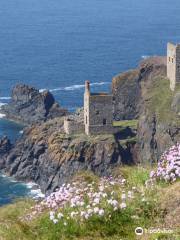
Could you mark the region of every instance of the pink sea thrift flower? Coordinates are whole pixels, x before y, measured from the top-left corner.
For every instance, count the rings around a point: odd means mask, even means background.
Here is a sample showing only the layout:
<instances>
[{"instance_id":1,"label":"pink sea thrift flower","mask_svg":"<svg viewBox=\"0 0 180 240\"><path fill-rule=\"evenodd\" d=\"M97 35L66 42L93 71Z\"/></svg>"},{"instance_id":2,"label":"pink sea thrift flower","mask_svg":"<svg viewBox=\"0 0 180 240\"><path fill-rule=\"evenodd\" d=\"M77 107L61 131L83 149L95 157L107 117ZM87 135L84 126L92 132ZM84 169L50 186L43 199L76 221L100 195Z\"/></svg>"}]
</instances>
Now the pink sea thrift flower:
<instances>
[{"instance_id":1,"label":"pink sea thrift flower","mask_svg":"<svg viewBox=\"0 0 180 240\"><path fill-rule=\"evenodd\" d=\"M173 182L180 178L180 145L179 143L173 146L163 154L159 162L158 161L158 166L156 171L152 171L150 174L150 178L153 179L164 180L167 182Z\"/></svg>"},{"instance_id":2,"label":"pink sea thrift flower","mask_svg":"<svg viewBox=\"0 0 180 240\"><path fill-rule=\"evenodd\" d=\"M123 209L127 208L126 207L126 202L125 204L124 202L120 204L120 208Z\"/></svg>"}]
</instances>

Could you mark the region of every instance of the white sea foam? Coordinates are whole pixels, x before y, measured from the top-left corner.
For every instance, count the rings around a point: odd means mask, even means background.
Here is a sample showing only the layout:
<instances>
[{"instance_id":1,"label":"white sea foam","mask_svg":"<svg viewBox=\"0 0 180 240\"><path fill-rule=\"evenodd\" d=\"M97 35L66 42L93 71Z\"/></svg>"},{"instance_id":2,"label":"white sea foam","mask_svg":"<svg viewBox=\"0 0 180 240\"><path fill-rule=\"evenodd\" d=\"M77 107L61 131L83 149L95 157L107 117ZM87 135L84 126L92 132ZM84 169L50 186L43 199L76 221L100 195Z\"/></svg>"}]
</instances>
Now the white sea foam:
<instances>
[{"instance_id":1,"label":"white sea foam","mask_svg":"<svg viewBox=\"0 0 180 240\"><path fill-rule=\"evenodd\" d=\"M1 107L2 106L7 104L5 103L4 103L0 102L0 109Z\"/></svg>"},{"instance_id":2,"label":"white sea foam","mask_svg":"<svg viewBox=\"0 0 180 240\"><path fill-rule=\"evenodd\" d=\"M8 176L2 172L0 172L0 177L2 177L8 179L8 181L12 183L16 183L21 184L21 185L26 187L29 191L28 196L36 200L39 199L41 199L45 197L45 194L43 194L38 184L34 183L35 182L30 182L26 183L20 182L16 180L12 177Z\"/></svg>"},{"instance_id":3,"label":"white sea foam","mask_svg":"<svg viewBox=\"0 0 180 240\"><path fill-rule=\"evenodd\" d=\"M37 186L37 184L33 182L30 182L25 184L28 189L30 189L30 191L29 196L33 198L34 199L44 198L45 196L45 194L43 194L39 186L38 184Z\"/></svg>"},{"instance_id":4,"label":"white sea foam","mask_svg":"<svg viewBox=\"0 0 180 240\"><path fill-rule=\"evenodd\" d=\"M40 88L39 93L41 93L47 90L48 89L41 89Z\"/></svg>"},{"instance_id":5,"label":"white sea foam","mask_svg":"<svg viewBox=\"0 0 180 240\"><path fill-rule=\"evenodd\" d=\"M64 91L72 91L84 88L84 84L80 84L78 85L73 85L65 87L56 88L48 90L51 92ZM94 82L96 83L91 83L91 86L100 86L109 84L109 82ZM39 92L43 92L44 91L48 89L40 89Z\"/></svg>"},{"instance_id":6,"label":"white sea foam","mask_svg":"<svg viewBox=\"0 0 180 240\"><path fill-rule=\"evenodd\" d=\"M43 194L40 188L39 189L31 190L31 194L30 194L33 198L34 199L44 198L45 196L45 194Z\"/></svg>"},{"instance_id":7,"label":"white sea foam","mask_svg":"<svg viewBox=\"0 0 180 240\"><path fill-rule=\"evenodd\" d=\"M23 134L23 130L22 130L18 132L20 133L18 134Z\"/></svg>"},{"instance_id":8,"label":"white sea foam","mask_svg":"<svg viewBox=\"0 0 180 240\"><path fill-rule=\"evenodd\" d=\"M32 182L28 182L27 184L26 182L26 186L28 189L32 189L33 187L37 187L38 185L36 183Z\"/></svg>"},{"instance_id":9,"label":"white sea foam","mask_svg":"<svg viewBox=\"0 0 180 240\"><path fill-rule=\"evenodd\" d=\"M0 177L4 177L3 178L7 177L4 173L0 173Z\"/></svg>"},{"instance_id":10,"label":"white sea foam","mask_svg":"<svg viewBox=\"0 0 180 240\"><path fill-rule=\"evenodd\" d=\"M14 178L7 175L3 172L0 172L0 176L9 180L9 182L15 183L18 182L18 181L14 179Z\"/></svg>"},{"instance_id":11,"label":"white sea foam","mask_svg":"<svg viewBox=\"0 0 180 240\"><path fill-rule=\"evenodd\" d=\"M0 97L0 100L10 100L12 98L10 97Z\"/></svg>"},{"instance_id":12,"label":"white sea foam","mask_svg":"<svg viewBox=\"0 0 180 240\"><path fill-rule=\"evenodd\" d=\"M7 115L0 113L0 119L5 117Z\"/></svg>"},{"instance_id":13,"label":"white sea foam","mask_svg":"<svg viewBox=\"0 0 180 240\"><path fill-rule=\"evenodd\" d=\"M0 119L5 117L7 115L0 113ZM1 111L1 107L4 105L6 105L6 103L4 103L0 102L0 109Z\"/></svg>"},{"instance_id":14,"label":"white sea foam","mask_svg":"<svg viewBox=\"0 0 180 240\"><path fill-rule=\"evenodd\" d=\"M141 57L142 59L146 59L150 57L149 55L142 55Z\"/></svg>"}]
</instances>

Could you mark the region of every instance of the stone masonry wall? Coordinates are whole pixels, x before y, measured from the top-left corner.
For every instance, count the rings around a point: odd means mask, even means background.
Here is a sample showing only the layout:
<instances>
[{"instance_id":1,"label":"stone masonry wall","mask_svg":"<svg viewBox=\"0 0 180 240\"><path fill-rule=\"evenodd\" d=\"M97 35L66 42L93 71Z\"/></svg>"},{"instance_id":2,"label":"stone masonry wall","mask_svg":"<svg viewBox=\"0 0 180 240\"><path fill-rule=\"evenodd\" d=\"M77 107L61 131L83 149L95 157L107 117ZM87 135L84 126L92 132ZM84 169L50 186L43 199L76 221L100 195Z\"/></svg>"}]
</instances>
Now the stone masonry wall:
<instances>
[{"instance_id":1,"label":"stone masonry wall","mask_svg":"<svg viewBox=\"0 0 180 240\"><path fill-rule=\"evenodd\" d=\"M79 122L74 120L69 119L65 119L64 122L64 130L66 134L77 134L84 133L84 131L85 131L83 122Z\"/></svg>"},{"instance_id":2,"label":"stone masonry wall","mask_svg":"<svg viewBox=\"0 0 180 240\"><path fill-rule=\"evenodd\" d=\"M174 44L168 43L167 50L167 76L170 80L170 87L172 91L175 89L176 77L176 46Z\"/></svg>"},{"instance_id":3,"label":"stone masonry wall","mask_svg":"<svg viewBox=\"0 0 180 240\"><path fill-rule=\"evenodd\" d=\"M106 119L106 125L112 125L113 107L112 100L112 96L110 95L106 95L108 96L90 96L89 111L90 116L89 125L103 125L103 119Z\"/></svg>"},{"instance_id":4,"label":"stone masonry wall","mask_svg":"<svg viewBox=\"0 0 180 240\"><path fill-rule=\"evenodd\" d=\"M179 84L180 84L180 45L177 45L176 52L176 85Z\"/></svg>"}]
</instances>

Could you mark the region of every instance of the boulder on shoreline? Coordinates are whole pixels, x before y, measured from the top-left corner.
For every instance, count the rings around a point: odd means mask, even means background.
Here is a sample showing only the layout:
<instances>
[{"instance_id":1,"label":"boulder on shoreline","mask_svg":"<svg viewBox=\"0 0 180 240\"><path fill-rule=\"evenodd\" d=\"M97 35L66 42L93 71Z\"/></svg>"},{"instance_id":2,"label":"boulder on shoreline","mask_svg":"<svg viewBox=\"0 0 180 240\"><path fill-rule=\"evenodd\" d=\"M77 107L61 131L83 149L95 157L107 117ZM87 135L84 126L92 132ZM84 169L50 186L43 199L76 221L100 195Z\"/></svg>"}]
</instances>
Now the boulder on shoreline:
<instances>
[{"instance_id":1,"label":"boulder on shoreline","mask_svg":"<svg viewBox=\"0 0 180 240\"><path fill-rule=\"evenodd\" d=\"M56 103L54 98L52 94L48 91L40 92L36 89L32 87L25 85L21 85L21 84L15 86L12 91L12 97L10 103L2 106L0 111L1 113L6 115L6 118L9 119L25 124L30 124L39 122L43 122L49 119L51 119L55 117L59 117L63 116L67 114L67 110L60 107L58 103Z\"/></svg>"}]
</instances>

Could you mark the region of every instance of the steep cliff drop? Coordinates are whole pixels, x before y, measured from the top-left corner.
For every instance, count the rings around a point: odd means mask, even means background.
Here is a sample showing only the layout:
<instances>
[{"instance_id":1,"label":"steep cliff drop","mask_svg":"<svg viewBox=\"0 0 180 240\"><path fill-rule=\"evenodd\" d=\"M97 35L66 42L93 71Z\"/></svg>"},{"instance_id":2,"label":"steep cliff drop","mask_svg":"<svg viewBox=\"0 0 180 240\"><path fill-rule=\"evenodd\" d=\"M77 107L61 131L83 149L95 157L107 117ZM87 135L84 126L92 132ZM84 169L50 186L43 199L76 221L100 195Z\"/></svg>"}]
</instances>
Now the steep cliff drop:
<instances>
[{"instance_id":1,"label":"steep cliff drop","mask_svg":"<svg viewBox=\"0 0 180 240\"><path fill-rule=\"evenodd\" d=\"M136 149L137 157L136 161L146 163L157 162L162 153L170 146L171 146L175 143L180 141L180 118L179 109L180 89L179 85L173 93L170 89L170 85L169 80L166 76L166 57L151 57L141 62L141 63L138 69L132 70L126 73L121 74L113 79L112 88L115 104L114 108L115 110L114 115L116 119L131 119L135 118L138 119L138 125Z\"/></svg>"}]
</instances>

